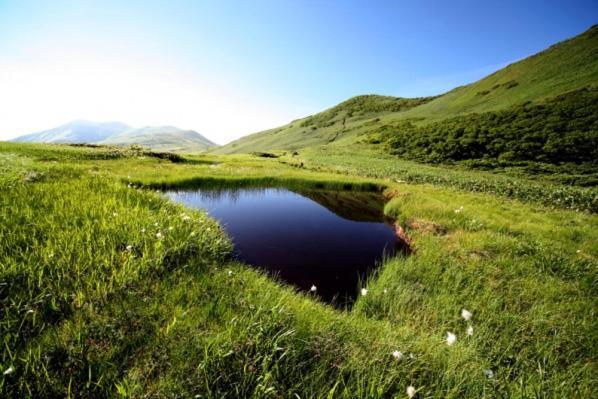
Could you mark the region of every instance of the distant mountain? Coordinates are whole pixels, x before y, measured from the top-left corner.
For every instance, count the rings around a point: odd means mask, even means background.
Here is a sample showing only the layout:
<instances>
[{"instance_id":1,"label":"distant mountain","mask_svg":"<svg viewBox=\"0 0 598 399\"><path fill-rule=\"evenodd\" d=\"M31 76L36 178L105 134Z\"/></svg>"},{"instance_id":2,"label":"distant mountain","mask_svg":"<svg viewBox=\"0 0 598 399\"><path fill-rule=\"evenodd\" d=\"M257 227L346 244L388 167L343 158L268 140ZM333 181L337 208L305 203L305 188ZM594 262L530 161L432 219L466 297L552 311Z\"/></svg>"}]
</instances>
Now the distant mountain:
<instances>
[{"instance_id":1,"label":"distant mountain","mask_svg":"<svg viewBox=\"0 0 598 399\"><path fill-rule=\"evenodd\" d=\"M176 152L200 152L217 145L197 132L192 130L185 130L172 126L160 126L158 127L145 127L137 129L131 129L109 137L97 143L99 144L116 145L122 146L131 145L140 145L148 147L154 150Z\"/></svg>"},{"instance_id":2,"label":"distant mountain","mask_svg":"<svg viewBox=\"0 0 598 399\"><path fill-rule=\"evenodd\" d=\"M117 122L98 123L81 120L77 120L56 128L19 137L13 140L20 142L69 143L82 144L80 143L123 146L136 145L144 146L157 151L184 152L201 152L217 145L194 130L185 130L172 126L146 127L134 129L123 123Z\"/></svg>"},{"instance_id":3,"label":"distant mountain","mask_svg":"<svg viewBox=\"0 0 598 399\"><path fill-rule=\"evenodd\" d=\"M413 159L443 159L443 153L436 157L439 147L460 149L463 145L477 145L479 153L497 145L513 145L525 135L529 136L525 146L543 145L548 141L560 140L571 147L583 143L594 145L586 139L596 136L593 117L598 111L595 106L596 90L598 86L598 24L582 34L554 45L544 51L512 64L474 83L456 88L438 97L409 99L369 95L355 97L327 110L280 127L249 135L216 149L215 153L234 153L277 150L291 150L329 145L337 146L361 141L378 142L390 139L394 152ZM546 126L542 121L553 121L554 117L561 122L572 122L565 126ZM487 136L495 134L510 135L493 141ZM573 116L570 110L583 109L582 115ZM451 143L440 142L451 135L455 136ZM560 151L560 145L550 145L550 151ZM502 129L501 120L511 124L507 129ZM480 143L480 135L485 135L486 143ZM404 149L406 143L419 148ZM563 138L572 132L576 139ZM443 130L446 125L451 125L451 132ZM471 121L473 114L483 116ZM530 137L534 132L543 137ZM401 140L392 140L398 135Z\"/></svg>"},{"instance_id":4,"label":"distant mountain","mask_svg":"<svg viewBox=\"0 0 598 399\"><path fill-rule=\"evenodd\" d=\"M92 143L97 142L130 129L126 124L119 122L112 122L98 123L82 120L77 120L49 130L48 130L21 136L12 141L25 142L64 143Z\"/></svg>"}]
</instances>

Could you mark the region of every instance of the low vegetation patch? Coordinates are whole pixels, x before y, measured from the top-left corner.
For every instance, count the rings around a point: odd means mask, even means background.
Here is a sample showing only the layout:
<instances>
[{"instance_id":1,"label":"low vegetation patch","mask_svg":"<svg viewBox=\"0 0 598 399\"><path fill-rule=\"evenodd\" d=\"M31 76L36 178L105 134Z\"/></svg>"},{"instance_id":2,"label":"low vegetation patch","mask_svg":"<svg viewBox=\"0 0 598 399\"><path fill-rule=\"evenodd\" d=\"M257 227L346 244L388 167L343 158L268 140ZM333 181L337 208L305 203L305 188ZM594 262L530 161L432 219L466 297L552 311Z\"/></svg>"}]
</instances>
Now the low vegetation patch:
<instances>
[{"instance_id":1,"label":"low vegetation patch","mask_svg":"<svg viewBox=\"0 0 598 399\"><path fill-rule=\"evenodd\" d=\"M392 154L406 158L426 162L440 162L485 159L496 159L504 162L529 161L553 164L589 164L588 170L595 172L598 155L598 88L592 87L578 90L561 95L542 103L527 103L511 107L505 110L460 116L429 124L419 126L407 121L379 127L371 141L376 142L386 142Z\"/></svg>"}]
</instances>

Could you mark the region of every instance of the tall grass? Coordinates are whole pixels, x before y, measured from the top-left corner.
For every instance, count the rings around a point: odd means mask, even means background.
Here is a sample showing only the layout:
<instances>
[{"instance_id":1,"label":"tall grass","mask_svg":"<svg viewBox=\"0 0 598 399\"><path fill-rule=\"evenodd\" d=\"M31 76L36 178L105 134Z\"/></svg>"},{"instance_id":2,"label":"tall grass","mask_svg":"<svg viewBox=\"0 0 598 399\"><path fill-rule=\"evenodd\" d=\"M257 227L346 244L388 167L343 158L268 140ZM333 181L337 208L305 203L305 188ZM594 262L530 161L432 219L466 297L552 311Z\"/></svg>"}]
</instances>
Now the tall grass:
<instances>
[{"instance_id":1,"label":"tall grass","mask_svg":"<svg viewBox=\"0 0 598 399\"><path fill-rule=\"evenodd\" d=\"M406 397L406 387L413 384L419 397L479 398L488 397L595 397L598 326L595 319L598 245L598 217L592 214L533 206L493 195L311 171L253 157L208 158L213 162L183 163L132 154L105 160L85 149L60 147L50 158L44 156L45 147L0 144L0 289L2 348L0 360L0 397L174 397L235 398L239 397L362 398ZM398 220L411 236L415 252L406 258L391 259L364 285L368 290L349 311L339 311L227 257L232 246L216 222L203 213L179 207L152 190L134 187L204 181L211 184L294 183L369 184L377 188L386 186L386 214ZM458 335L455 345L445 342L448 331ZM464 307L474 314L468 322L459 314ZM392 356L393 351L403 352L401 361Z\"/></svg>"},{"instance_id":2,"label":"tall grass","mask_svg":"<svg viewBox=\"0 0 598 399\"><path fill-rule=\"evenodd\" d=\"M358 146L353 153L331 150L319 150L305 151L303 155L304 168L326 172L333 172L353 176L360 176L419 184L431 184L443 187L450 187L467 192L482 193L488 193L518 200L523 202L540 204L552 208L559 208L598 213L598 190L595 186L586 188L552 183L548 181L535 181L530 178L519 178L486 172L470 171L423 165L408 161L386 157L382 157L369 153L360 154Z\"/></svg>"}]
</instances>

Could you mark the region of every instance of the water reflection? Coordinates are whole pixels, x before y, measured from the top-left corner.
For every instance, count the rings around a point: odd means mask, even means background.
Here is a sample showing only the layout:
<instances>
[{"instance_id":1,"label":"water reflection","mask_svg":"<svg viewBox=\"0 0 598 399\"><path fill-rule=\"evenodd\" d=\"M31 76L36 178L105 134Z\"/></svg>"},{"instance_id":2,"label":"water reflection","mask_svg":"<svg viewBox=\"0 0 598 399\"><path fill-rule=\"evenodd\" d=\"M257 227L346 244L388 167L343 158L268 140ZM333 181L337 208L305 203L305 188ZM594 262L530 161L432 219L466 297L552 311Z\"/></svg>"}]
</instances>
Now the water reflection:
<instances>
[{"instance_id":1,"label":"water reflection","mask_svg":"<svg viewBox=\"0 0 598 399\"><path fill-rule=\"evenodd\" d=\"M292 190L281 188L244 188L240 189L220 188L165 193L173 200L198 208L204 209L221 222L233 241L235 249L235 256L242 261L277 275L283 280L308 291L315 284L319 296L326 301L342 306L355 298L359 281L364 279L386 256L392 256L401 248L393 228L383 214L384 201L380 193L368 192L317 190Z\"/></svg>"}]
</instances>

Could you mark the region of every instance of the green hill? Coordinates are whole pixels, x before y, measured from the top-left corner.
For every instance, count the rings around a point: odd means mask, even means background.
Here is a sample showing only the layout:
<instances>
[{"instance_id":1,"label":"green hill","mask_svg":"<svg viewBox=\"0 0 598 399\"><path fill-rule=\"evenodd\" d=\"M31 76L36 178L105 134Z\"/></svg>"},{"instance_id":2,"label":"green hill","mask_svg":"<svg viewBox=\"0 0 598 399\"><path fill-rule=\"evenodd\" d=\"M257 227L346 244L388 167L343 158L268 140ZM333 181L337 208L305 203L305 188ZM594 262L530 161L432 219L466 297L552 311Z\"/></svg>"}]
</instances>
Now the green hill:
<instances>
[{"instance_id":1,"label":"green hill","mask_svg":"<svg viewBox=\"0 0 598 399\"><path fill-rule=\"evenodd\" d=\"M589 117L596 113L595 88L598 83L598 26L594 26L587 31L573 38L557 44L537 54L512 64L472 84L460 87L438 97L408 99L370 95L355 97L321 113L292 122L288 125L247 136L219 148L216 153L236 153L257 151L290 150L341 143L349 144L366 137L368 142L373 142L381 138L391 143L385 149L409 158L419 158L406 151L396 151L398 143L392 136L402 133L405 122L420 129L409 133L425 134L424 126L433 126L435 140L443 139L437 124L449 119L472 114L483 114L511 109L517 115L525 112L530 102L543 107L553 107L548 113L553 116L557 115L564 120L571 117L562 111L562 101L570 103L575 95L561 96L574 90L586 89L584 106L589 109ZM551 133L560 134L563 140L570 141L566 136L572 131L579 136L596 136L595 124L592 120L583 122L583 131L574 130L580 126ZM466 129L471 121L450 119L453 125L459 121ZM533 128L543 130L545 126L535 123ZM385 133L377 139L370 136L377 133ZM500 130L500 126L493 126L493 131ZM423 157L429 162L435 159ZM548 133L542 140L547 141ZM511 141L518 140L516 135Z\"/></svg>"},{"instance_id":2,"label":"green hill","mask_svg":"<svg viewBox=\"0 0 598 399\"><path fill-rule=\"evenodd\" d=\"M287 125L277 128L253 134L242 138L217 149L213 152L222 154L231 153L237 153L277 149L295 149L326 144L341 138L350 137L360 132L355 127L378 116L400 113L431 101L434 97L411 98L413 99L374 95L362 95L350 99L318 114L294 121Z\"/></svg>"}]
</instances>

